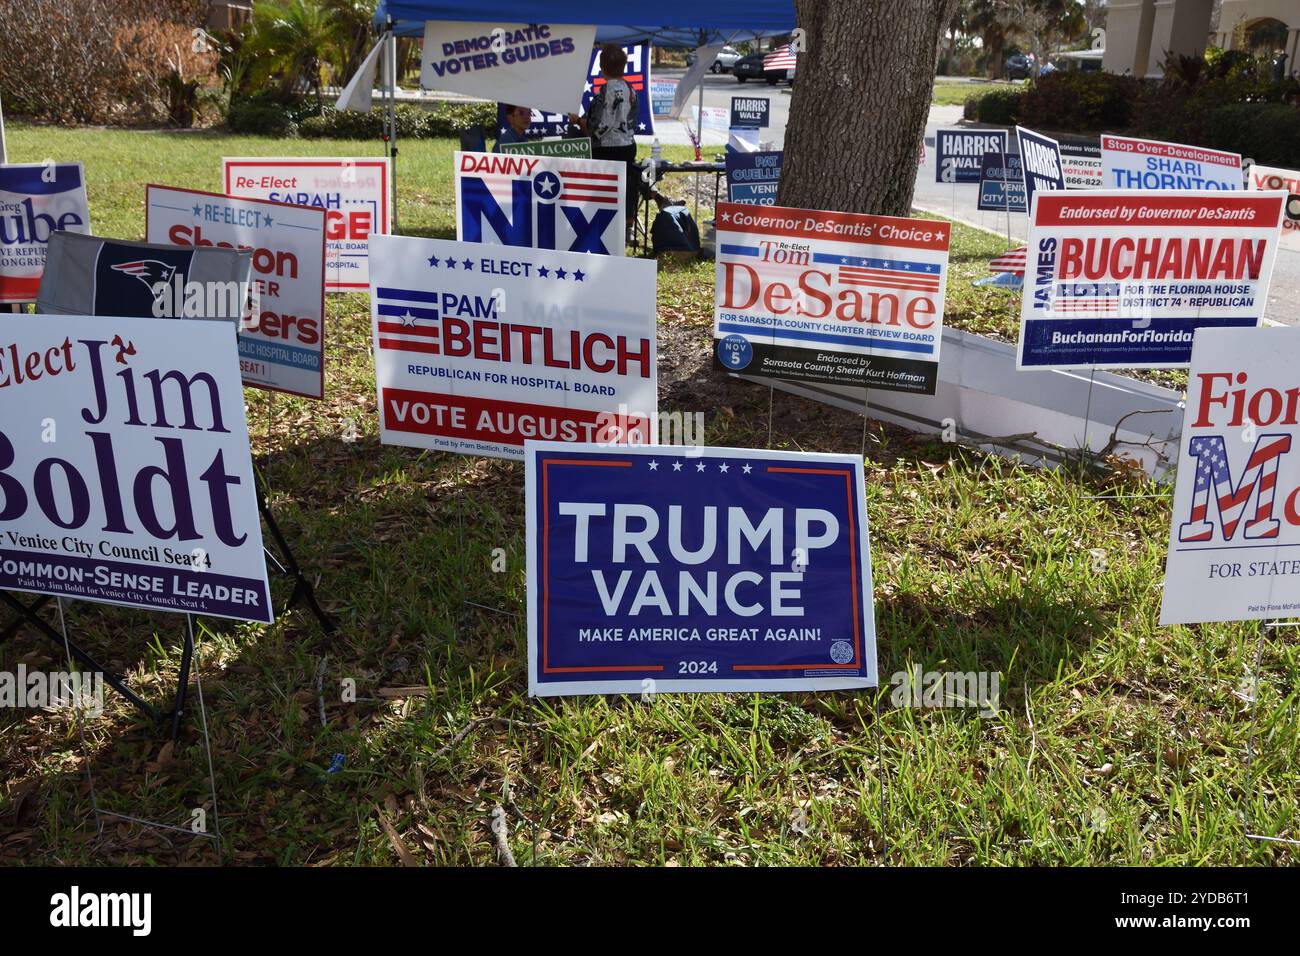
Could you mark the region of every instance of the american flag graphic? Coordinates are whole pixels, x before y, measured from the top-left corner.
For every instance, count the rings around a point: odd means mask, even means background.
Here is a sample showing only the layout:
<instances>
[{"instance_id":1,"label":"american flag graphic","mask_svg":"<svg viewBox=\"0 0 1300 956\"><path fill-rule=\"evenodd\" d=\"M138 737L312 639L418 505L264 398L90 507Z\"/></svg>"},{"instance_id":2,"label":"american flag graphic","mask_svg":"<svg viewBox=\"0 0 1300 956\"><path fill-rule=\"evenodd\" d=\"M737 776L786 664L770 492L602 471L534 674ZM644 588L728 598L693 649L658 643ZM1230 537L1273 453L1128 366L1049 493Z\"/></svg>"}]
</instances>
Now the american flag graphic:
<instances>
[{"instance_id":1,"label":"american flag graphic","mask_svg":"<svg viewBox=\"0 0 1300 956\"><path fill-rule=\"evenodd\" d=\"M619 206L617 174L561 170L557 173L545 169L533 177L534 189L538 197L545 201L560 200L570 202L591 202ZM473 174L483 181L492 195L500 202L509 202L512 198L513 184L520 178L507 173L482 172Z\"/></svg>"},{"instance_id":2,"label":"american flag graphic","mask_svg":"<svg viewBox=\"0 0 1300 956\"><path fill-rule=\"evenodd\" d=\"M1118 314L1120 301L1120 287L1118 283L1061 283L1056 286L1052 309L1059 314Z\"/></svg>"},{"instance_id":3,"label":"american flag graphic","mask_svg":"<svg viewBox=\"0 0 1300 956\"><path fill-rule=\"evenodd\" d=\"M1234 491L1223 436L1215 435L1194 437L1189 444L1189 455L1197 458L1191 517L1192 528L1184 525L1180 532L1180 541L1206 541L1212 538L1213 526L1207 522L1209 498L1212 489L1221 519L1223 540L1231 540L1257 484L1259 496L1254 516L1247 524L1249 528L1271 520L1276 488L1278 457L1290 448L1290 435L1261 435L1247 463L1238 486ZM1249 536L1256 538L1272 538L1278 535L1277 525Z\"/></svg>"},{"instance_id":4,"label":"american flag graphic","mask_svg":"<svg viewBox=\"0 0 1300 956\"><path fill-rule=\"evenodd\" d=\"M763 60L763 67L764 71L789 70L795 69L797 64L797 55L793 47L793 43L788 43L766 55Z\"/></svg>"},{"instance_id":5,"label":"american flag graphic","mask_svg":"<svg viewBox=\"0 0 1300 956\"><path fill-rule=\"evenodd\" d=\"M1027 247L1023 246L1011 250L993 259L989 264L989 271L994 272L1009 273L1023 276L1025 271L1026 263Z\"/></svg>"},{"instance_id":6,"label":"american flag graphic","mask_svg":"<svg viewBox=\"0 0 1300 956\"><path fill-rule=\"evenodd\" d=\"M438 354L439 314L436 306L438 293L389 287L380 287L376 290L379 338L379 348L391 350L431 354Z\"/></svg>"},{"instance_id":7,"label":"american flag graphic","mask_svg":"<svg viewBox=\"0 0 1300 956\"><path fill-rule=\"evenodd\" d=\"M838 280L843 285L938 293L941 286L940 266L934 263L918 262L847 256L840 256L838 264Z\"/></svg>"}]
</instances>

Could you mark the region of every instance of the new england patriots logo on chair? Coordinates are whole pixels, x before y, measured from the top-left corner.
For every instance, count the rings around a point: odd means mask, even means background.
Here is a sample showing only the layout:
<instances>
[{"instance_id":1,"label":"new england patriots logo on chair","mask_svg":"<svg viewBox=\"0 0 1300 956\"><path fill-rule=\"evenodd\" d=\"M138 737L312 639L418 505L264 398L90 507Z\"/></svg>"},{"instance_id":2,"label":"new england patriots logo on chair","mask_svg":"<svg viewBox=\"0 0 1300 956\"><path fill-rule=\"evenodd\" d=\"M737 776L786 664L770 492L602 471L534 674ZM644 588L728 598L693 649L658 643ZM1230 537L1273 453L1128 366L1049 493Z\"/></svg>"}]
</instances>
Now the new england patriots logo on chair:
<instances>
[{"instance_id":1,"label":"new england patriots logo on chair","mask_svg":"<svg viewBox=\"0 0 1300 956\"><path fill-rule=\"evenodd\" d=\"M169 283L176 270L175 267L154 259L142 259L136 261L110 265L111 269L131 276L143 282L151 291L160 283Z\"/></svg>"}]
</instances>

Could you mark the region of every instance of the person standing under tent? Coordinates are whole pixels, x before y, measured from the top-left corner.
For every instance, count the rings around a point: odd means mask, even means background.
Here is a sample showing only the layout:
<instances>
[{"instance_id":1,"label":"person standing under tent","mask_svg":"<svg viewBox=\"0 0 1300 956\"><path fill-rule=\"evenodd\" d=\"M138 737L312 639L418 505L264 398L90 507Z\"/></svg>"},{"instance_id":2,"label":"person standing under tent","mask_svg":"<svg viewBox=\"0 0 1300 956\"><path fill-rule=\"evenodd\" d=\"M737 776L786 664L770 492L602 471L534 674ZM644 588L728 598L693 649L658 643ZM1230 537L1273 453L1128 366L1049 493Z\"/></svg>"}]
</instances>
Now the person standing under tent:
<instances>
[{"instance_id":1,"label":"person standing under tent","mask_svg":"<svg viewBox=\"0 0 1300 956\"><path fill-rule=\"evenodd\" d=\"M523 143L528 140L527 134L532 122L532 111L530 107L507 104L503 104L504 117L507 125L500 134L492 152L499 152L499 147L503 144Z\"/></svg>"}]
</instances>

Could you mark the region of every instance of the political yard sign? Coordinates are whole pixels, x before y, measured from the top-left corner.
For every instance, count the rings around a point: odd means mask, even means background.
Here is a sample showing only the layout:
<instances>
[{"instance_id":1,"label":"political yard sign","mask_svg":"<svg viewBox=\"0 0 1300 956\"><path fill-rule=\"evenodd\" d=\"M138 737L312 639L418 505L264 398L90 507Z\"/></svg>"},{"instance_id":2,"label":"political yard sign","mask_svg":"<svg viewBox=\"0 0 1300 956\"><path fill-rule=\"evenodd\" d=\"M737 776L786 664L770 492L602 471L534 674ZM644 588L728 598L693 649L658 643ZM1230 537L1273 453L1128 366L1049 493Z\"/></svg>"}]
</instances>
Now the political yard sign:
<instances>
[{"instance_id":1,"label":"political yard sign","mask_svg":"<svg viewBox=\"0 0 1300 956\"><path fill-rule=\"evenodd\" d=\"M1300 366L1300 328L1202 329L1196 332L1190 367L1160 621L1161 625L1244 620L1292 619L1300 616L1300 527L1300 393L1295 372Z\"/></svg>"},{"instance_id":2,"label":"political yard sign","mask_svg":"<svg viewBox=\"0 0 1300 956\"><path fill-rule=\"evenodd\" d=\"M1059 141L1059 146L1066 189L1105 189L1099 140L1066 138Z\"/></svg>"},{"instance_id":3,"label":"political yard sign","mask_svg":"<svg viewBox=\"0 0 1300 956\"><path fill-rule=\"evenodd\" d=\"M734 203L775 206L783 160L783 151L742 152L737 150L727 150L725 161L728 197Z\"/></svg>"},{"instance_id":4,"label":"political yard sign","mask_svg":"<svg viewBox=\"0 0 1300 956\"><path fill-rule=\"evenodd\" d=\"M1281 248L1300 252L1300 170L1288 169L1253 165L1249 168L1248 179L1248 189L1260 191L1286 191L1287 196L1281 241Z\"/></svg>"},{"instance_id":5,"label":"political yard sign","mask_svg":"<svg viewBox=\"0 0 1300 956\"><path fill-rule=\"evenodd\" d=\"M831 690L877 686L874 616L862 463L858 456L672 446L617 448L530 441L525 448L529 691L534 696L598 693Z\"/></svg>"},{"instance_id":6,"label":"political yard sign","mask_svg":"<svg viewBox=\"0 0 1300 956\"><path fill-rule=\"evenodd\" d=\"M1124 137L1106 134L1100 137L1103 189L1172 190L1243 190L1242 160L1239 154L1192 146Z\"/></svg>"},{"instance_id":7,"label":"political yard sign","mask_svg":"<svg viewBox=\"0 0 1300 956\"><path fill-rule=\"evenodd\" d=\"M1064 190L1066 186L1059 145L1054 139L1017 126L1016 133L1021 161L1026 200L1030 202L1036 192L1046 190Z\"/></svg>"},{"instance_id":8,"label":"political yard sign","mask_svg":"<svg viewBox=\"0 0 1300 956\"><path fill-rule=\"evenodd\" d=\"M626 164L621 162L457 151L455 155L455 193L458 241L621 256L625 248L625 214Z\"/></svg>"},{"instance_id":9,"label":"political yard sign","mask_svg":"<svg viewBox=\"0 0 1300 956\"><path fill-rule=\"evenodd\" d=\"M387 158L264 158L227 158L223 160L225 194L322 209L326 211L326 292L364 291L368 286L369 236L391 232L390 169Z\"/></svg>"},{"instance_id":10,"label":"political yard sign","mask_svg":"<svg viewBox=\"0 0 1300 956\"><path fill-rule=\"evenodd\" d=\"M656 268L654 261L411 238L376 237L371 296L373 337L382 443L470 454L521 459L526 438L616 445L657 441Z\"/></svg>"},{"instance_id":11,"label":"political yard sign","mask_svg":"<svg viewBox=\"0 0 1300 956\"><path fill-rule=\"evenodd\" d=\"M36 300L44 268L47 247L51 233L62 230L83 234L90 234L90 223L83 168L80 163L0 164L0 303L32 302Z\"/></svg>"},{"instance_id":12,"label":"political yard sign","mask_svg":"<svg viewBox=\"0 0 1300 956\"><path fill-rule=\"evenodd\" d=\"M272 617L233 328L223 323L92 316L0 316L0 588L132 606L270 623Z\"/></svg>"},{"instance_id":13,"label":"political yard sign","mask_svg":"<svg viewBox=\"0 0 1300 956\"><path fill-rule=\"evenodd\" d=\"M186 246L251 249L254 312L241 326L239 341L240 363L244 384L314 398L324 397L324 332L325 210L162 186L146 186L146 241Z\"/></svg>"},{"instance_id":14,"label":"political yard sign","mask_svg":"<svg viewBox=\"0 0 1300 956\"><path fill-rule=\"evenodd\" d=\"M947 222L720 202L717 209L717 245L715 291L715 368L764 377L934 394L937 382L950 230Z\"/></svg>"},{"instance_id":15,"label":"political yard sign","mask_svg":"<svg viewBox=\"0 0 1300 956\"><path fill-rule=\"evenodd\" d=\"M762 129L768 127L770 122L770 99L766 97L748 96L733 96L731 100L730 113L730 127L744 129Z\"/></svg>"},{"instance_id":16,"label":"political yard sign","mask_svg":"<svg viewBox=\"0 0 1300 956\"><path fill-rule=\"evenodd\" d=\"M982 159L977 209L984 211L1002 211L1023 213L1027 211L1025 188L1021 158L1018 154L986 153Z\"/></svg>"},{"instance_id":17,"label":"political yard sign","mask_svg":"<svg viewBox=\"0 0 1300 956\"><path fill-rule=\"evenodd\" d=\"M591 139L587 137L574 137L572 138L547 138L531 140L519 143L497 143L497 152L504 154L516 154L565 157L591 159Z\"/></svg>"},{"instance_id":18,"label":"political yard sign","mask_svg":"<svg viewBox=\"0 0 1300 956\"><path fill-rule=\"evenodd\" d=\"M1008 138L1005 130L973 130L941 129L936 132L936 183L979 184L982 159L987 152L1006 154L1008 147Z\"/></svg>"}]
</instances>

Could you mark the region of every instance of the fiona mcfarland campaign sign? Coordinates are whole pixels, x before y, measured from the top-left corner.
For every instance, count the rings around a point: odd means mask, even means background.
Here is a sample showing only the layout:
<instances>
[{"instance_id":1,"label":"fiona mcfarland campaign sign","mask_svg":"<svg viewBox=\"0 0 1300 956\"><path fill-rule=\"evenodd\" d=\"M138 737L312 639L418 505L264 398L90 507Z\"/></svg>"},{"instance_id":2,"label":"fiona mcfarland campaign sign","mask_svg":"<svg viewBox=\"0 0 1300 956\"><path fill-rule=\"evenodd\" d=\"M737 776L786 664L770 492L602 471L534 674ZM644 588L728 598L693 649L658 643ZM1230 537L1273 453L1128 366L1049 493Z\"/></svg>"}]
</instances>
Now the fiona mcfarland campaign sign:
<instances>
[{"instance_id":1,"label":"fiona mcfarland campaign sign","mask_svg":"<svg viewBox=\"0 0 1300 956\"><path fill-rule=\"evenodd\" d=\"M213 322L172 322L146 318L40 315L0 317L0 588L139 607L264 622L272 620L234 334L230 325Z\"/></svg>"},{"instance_id":2,"label":"fiona mcfarland campaign sign","mask_svg":"<svg viewBox=\"0 0 1300 956\"><path fill-rule=\"evenodd\" d=\"M0 165L0 303L34 302L37 298L51 232L59 230L89 235L90 221L81 163Z\"/></svg>"},{"instance_id":3,"label":"fiona mcfarland campaign sign","mask_svg":"<svg viewBox=\"0 0 1300 956\"><path fill-rule=\"evenodd\" d=\"M877 686L871 574L861 457L854 456L666 446L619 449L530 441L526 448L526 495L529 685L531 695L684 691L826 690Z\"/></svg>"},{"instance_id":4,"label":"fiona mcfarland campaign sign","mask_svg":"<svg viewBox=\"0 0 1300 956\"><path fill-rule=\"evenodd\" d=\"M240 363L244 384L315 398L324 397L324 322L325 210L162 186L146 186L146 241L187 246L251 249L256 313L242 324L239 339Z\"/></svg>"},{"instance_id":5,"label":"fiona mcfarland campaign sign","mask_svg":"<svg viewBox=\"0 0 1300 956\"><path fill-rule=\"evenodd\" d=\"M1252 327L1262 319L1277 248L1284 193L1169 192L1111 191L1035 193L1031 207L1018 360L1020 368L1149 367L1184 367L1189 362L1194 331L1203 327Z\"/></svg>"},{"instance_id":6,"label":"fiona mcfarland campaign sign","mask_svg":"<svg viewBox=\"0 0 1300 956\"><path fill-rule=\"evenodd\" d=\"M614 256L597 256L416 238L376 237L371 296L373 336L382 443L479 455L520 459L526 439L648 444L657 439L656 266L653 261Z\"/></svg>"},{"instance_id":7,"label":"fiona mcfarland campaign sign","mask_svg":"<svg viewBox=\"0 0 1300 956\"><path fill-rule=\"evenodd\" d=\"M1198 329L1191 360L1160 624L1300 618L1300 388L1296 375L1300 364L1300 328Z\"/></svg>"},{"instance_id":8,"label":"fiona mcfarland campaign sign","mask_svg":"<svg viewBox=\"0 0 1300 956\"><path fill-rule=\"evenodd\" d=\"M715 368L753 375L926 394L935 393L941 336L950 229L946 222L720 202L717 211L717 246L715 292Z\"/></svg>"},{"instance_id":9,"label":"fiona mcfarland campaign sign","mask_svg":"<svg viewBox=\"0 0 1300 956\"><path fill-rule=\"evenodd\" d=\"M936 182L945 183L979 184L982 158L987 153L1007 153L1008 136L1006 130L979 130L941 129L936 132Z\"/></svg>"},{"instance_id":10,"label":"fiona mcfarland campaign sign","mask_svg":"<svg viewBox=\"0 0 1300 956\"><path fill-rule=\"evenodd\" d=\"M1101 189L1168 190L1242 190L1243 184L1241 155L1193 146L1130 138L1106 134L1100 137L1100 147L1103 179Z\"/></svg>"}]
</instances>

